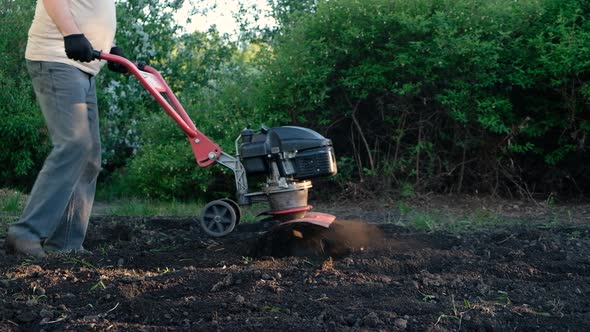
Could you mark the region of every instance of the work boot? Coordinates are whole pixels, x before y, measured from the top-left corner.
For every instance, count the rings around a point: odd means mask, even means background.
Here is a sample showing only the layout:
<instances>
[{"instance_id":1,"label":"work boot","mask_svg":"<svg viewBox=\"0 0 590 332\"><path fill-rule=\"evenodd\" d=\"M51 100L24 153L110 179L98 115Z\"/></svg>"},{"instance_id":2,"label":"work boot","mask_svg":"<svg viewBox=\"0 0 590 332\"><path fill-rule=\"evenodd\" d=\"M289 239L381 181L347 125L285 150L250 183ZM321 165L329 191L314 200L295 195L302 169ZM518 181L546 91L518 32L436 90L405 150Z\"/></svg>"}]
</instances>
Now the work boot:
<instances>
[{"instance_id":1,"label":"work boot","mask_svg":"<svg viewBox=\"0 0 590 332\"><path fill-rule=\"evenodd\" d=\"M91 251L87 250L83 247L81 247L77 249L61 249L53 247L49 245L46 245L43 247L46 253L52 255L65 255L72 254L82 256L89 256L93 254Z\"/></svg>"},{"instance_id":2,"label":"work boot","mask_svg":"<svg viewBox=\"0 0 590 332\"><path fill-rule=\"evenodd\" d=\"M5 245L7 254L15 254L20 255L31 256L37 258L44 258L48 256L43 249L39 240L33 240L21 238L17 237L14 233L9 232L6 237Z\"/></svg>"}]
</instances>

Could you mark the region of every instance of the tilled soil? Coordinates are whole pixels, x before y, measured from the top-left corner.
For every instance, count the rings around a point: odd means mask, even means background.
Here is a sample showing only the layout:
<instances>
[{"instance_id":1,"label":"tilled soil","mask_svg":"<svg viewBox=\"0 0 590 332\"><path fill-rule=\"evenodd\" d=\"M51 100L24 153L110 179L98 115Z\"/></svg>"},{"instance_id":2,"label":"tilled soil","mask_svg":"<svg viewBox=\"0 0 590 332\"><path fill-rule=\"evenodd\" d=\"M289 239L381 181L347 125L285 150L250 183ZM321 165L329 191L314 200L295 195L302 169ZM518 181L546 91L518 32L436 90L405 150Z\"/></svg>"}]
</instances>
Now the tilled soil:
<instances>
[{"instance_id":1,"label":"tilled soil","mask_svg":"<svg viewBox=\"0 0 590 332\"><path fill-rule=\"evenodd\" d=\"M405 228L391 224L379 224L382 235L371 240L371 244L339 257L251 257L251 249L263 230L261 224L244 225L223 239L211 239L201 232L194 219L93 217L86 245L94 254L85 256L53 256L41 262L0 254L0 331L201 331L490 331L590 331L590 231L583 225L552 227L505 228L493 231L465 234L412 232Z\"/></svg>"}]
</instances>

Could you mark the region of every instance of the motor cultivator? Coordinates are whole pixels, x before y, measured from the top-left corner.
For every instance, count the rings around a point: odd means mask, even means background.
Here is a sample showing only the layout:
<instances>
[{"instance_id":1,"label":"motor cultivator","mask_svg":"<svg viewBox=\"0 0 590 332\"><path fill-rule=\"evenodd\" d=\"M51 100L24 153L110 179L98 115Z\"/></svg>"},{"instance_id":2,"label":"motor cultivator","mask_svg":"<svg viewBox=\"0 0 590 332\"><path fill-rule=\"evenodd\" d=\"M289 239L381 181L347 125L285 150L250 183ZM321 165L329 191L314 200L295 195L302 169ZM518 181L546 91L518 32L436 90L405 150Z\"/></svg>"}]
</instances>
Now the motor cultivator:
<instances>
[{"instance_id":1,"label":"motor cultivator","mask_svg":"<svg viewBox=\"0 0 590 332\"><path fill-rule=\"evenodd\" d=\"M312 207L308 203L308 192L312 185L310 179L335 175L337 170L332 141L310 129L292 126L286 126L267 129L263 128L258 133L248 128L242 131L236 141L236 155L232 156L226 153L206 136L198 130L166 82L157 70L142 63L134 63L120 56L94 51L95 58L114 62L126 67L140 82L187 135L197 163L201 168L217 164L228 168L234 172L237 197L236 201L224 198L210 202L203 209L200 219L200 225L207 234L217 237L229 234L240 221L241 214L240 207L259 202L267 202L270 209L263 214L278 222L272 228L279 233L284 234L285 230L296 239L304 239L306 234L316 233L320 230L329 228L335 220L335 216L323 213L311 212ZM266 180L261 191L249 192L248 176L264 176Z\"/></svg>"}]
</instances>

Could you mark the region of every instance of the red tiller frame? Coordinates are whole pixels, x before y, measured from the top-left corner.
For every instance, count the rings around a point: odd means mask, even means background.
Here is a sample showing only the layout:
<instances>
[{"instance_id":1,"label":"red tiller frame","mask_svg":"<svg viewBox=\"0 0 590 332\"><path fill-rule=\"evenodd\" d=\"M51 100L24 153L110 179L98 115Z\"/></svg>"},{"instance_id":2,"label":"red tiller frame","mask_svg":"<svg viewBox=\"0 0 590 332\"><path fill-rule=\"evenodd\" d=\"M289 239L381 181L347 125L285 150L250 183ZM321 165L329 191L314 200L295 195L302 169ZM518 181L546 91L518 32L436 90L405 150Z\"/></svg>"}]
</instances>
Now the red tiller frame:
<instances>
[{"instance_id":1,"label":"red tiller frame","mask_svg":"<svg viewBox=\"0 0 590 332\"><path fill-rule=\"evenodd\" d=\"M132 74L137 78L140 82L172 118L187 135L197 163L201 167L206 167L214 164L222 153L222 149L196 128L193 122L184 109L166 82L158 71L148 65L142 66L141 71L138 67L138 65L121 56L95 51L95 58L114 62L124 66Z\"/></svg>"}]
</instances>

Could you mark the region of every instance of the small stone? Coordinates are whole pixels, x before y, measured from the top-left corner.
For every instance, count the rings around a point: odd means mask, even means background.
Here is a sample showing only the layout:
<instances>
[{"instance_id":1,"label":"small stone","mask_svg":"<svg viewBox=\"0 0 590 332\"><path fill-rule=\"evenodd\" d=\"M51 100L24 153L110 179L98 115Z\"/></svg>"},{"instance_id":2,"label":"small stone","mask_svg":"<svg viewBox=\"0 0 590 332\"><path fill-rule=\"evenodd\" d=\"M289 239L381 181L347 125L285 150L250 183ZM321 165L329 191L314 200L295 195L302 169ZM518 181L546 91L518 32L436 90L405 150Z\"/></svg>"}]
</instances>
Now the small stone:
<instances>
[{"instance_id":1,"label":"small stone","mask_svg":"<svg viewBox=\"0 0 590 332\"><path fill-rule=\"evenodd\" d=\"M352 258L346 257L348 258L344 258L342 261L345 265L349 266L353 264L354 264L354 260Z\"/></svg>"},{"instance_id":2,"label":"small stone","mask_svg":"<svg viewBox=\"0 0 590 332\"><path fill-rule=\"evenodd\" d=\"M267 273L263 273L265 274L262 274L261 278L264 280L272 280L272 277Z\"/></svg>"},{"instance_id":3,"label":"small stone","mask_svg":"<svg viewBox=\"0 0 590 332\"><path fill-rule=\"evenodd\" d=\"M170 314L166 314L163 316L167 319L171 319L171 315Z\"/></svg>"},{"instance_id":4,"label":"small stone","mask_svg":"<svg viewBox=\"0 0 590 332\"><path fill-rule=\"evenodd\" d=\"M398 328L399 329L403 330L407 329L408 320L406 319L399 318L394 321L394 326Z\"/></svg>"},{"instance_id":5,"label":"small stone","mask_svg":"<svg viewBox=\"0 0 590 332\"><path fill-rule=\"evenodd\" d=\"M363 323L364 325L369 327L374 328L378 326L383 323L379 318L379 317L375 312L371 312L363 318Z\"/></svg>"},{"instance_id":6,"label":"small stone","mask_svg":"<svg viewBox=\"0 0 590 332\"><path fill-rule=\"evenodd\" d=\"M392 278L387 276L381 276L380 279L381 282L386 284L390 284L392 282Z\"/></svg>"},{"instance_id":7,"label":"small stone","mask_svg":"<svg viewBox=\"0 0 590 332\"><path fill-rule=\"evenodd\" d=\"M95 315L90 315L89 316L85 316L81 319L84 321L89 322L98 322L99 320L99 316Z\"/></svg>"},{"instance_id":8,"label":"small stone","mask_svg":"<svg viewBox=\"0 0 590 332\"><path fill-rule=\"evenodd\" d=\"M119 258L117 262L117 266L120 267L122 267L124 264L124 260L123 258Z\"/></svg>"},{"instance_id":9,"label":"small stone","mask_svg":"<svg viewBox=\"0 0 590 332\"><path fill-rule=\"evenodd\" d=\"M219 282L217 283L211 288L211 292L215 292L220 290L223 286L223 282Z\"/></svg>"},{"instance_id":10,"label":"small stone","mask_svg":"<svg viewBox=\"0 0 590 332\"><path fill-rule=\"evenodd\" d=\"M40 312L40 316L43 318L52 318L53 316L53 312L52 310L42 309Z\"/></svg>"},{"instance_id":11,"label":"small stone","mask_svg":"<svg viewBox=\"0 0 590 332\"><path fill-rule=\"evenodd\" d=\"M223 282L224 286L230 286L234 283L234 279L232 274L228 274L224 279Z\"/></svg>"},{"instance_id":12,"label":"small stone","mask_svg":"<svg viewBox=\"0 0 590 332\"><path fill-rule=\"evenodd\" d=\"M237 295L235 301L237 302L235 303L241 304L245 303L245 298L241 295Z\"/></svg>"}]
</instances>

